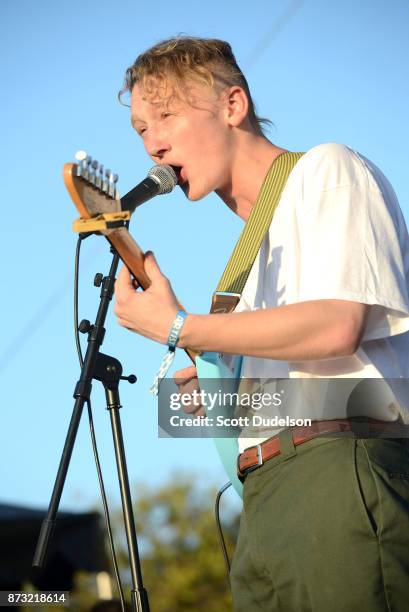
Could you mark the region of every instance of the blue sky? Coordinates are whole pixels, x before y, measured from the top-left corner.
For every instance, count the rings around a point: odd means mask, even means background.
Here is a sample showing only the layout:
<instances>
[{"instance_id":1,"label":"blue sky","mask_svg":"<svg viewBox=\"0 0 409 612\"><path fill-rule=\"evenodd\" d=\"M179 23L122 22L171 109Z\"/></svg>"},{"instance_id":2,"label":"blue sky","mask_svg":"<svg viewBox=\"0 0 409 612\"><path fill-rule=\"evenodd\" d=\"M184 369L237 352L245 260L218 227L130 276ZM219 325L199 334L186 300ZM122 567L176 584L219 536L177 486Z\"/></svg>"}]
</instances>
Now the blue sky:
<instances>
[{"instance_id":1,"label":"blue sky","mask_svg":"<svg viewBox=\"0 0 409 612\"><path fill-rule=\"evenodd\" d=\"M209 2L146 3L126 1L70 2L17 0L0 3L1 80L2 84L1 108L3 143L1 150L3 221L0 227L3 259L0 365L2 397L2 424L0 432L0 501L41 507L48 504L73 405L72 393L79 374L73 332L72 284L76 237L70 229L76 213L61 179L62 166L81 148L119 174L119 190L124 194L142 179L151 164L130 125L128 111L115 99L126 69L140 52L161 39L180 33L228 39L248 77L259 113L275 122L269 139L290 150L306 150L319 143L336 141L350 145L380 166L394 186L407 219L409 212L408 161L409 5L403 0L387 3L377 0L330 2L323 0L297 1ZM187 311L202 313L209 309L211 294L243 224L213 194L201 202L189 203L178 188L171 194L154 200L139 209L132 219L132 233L144 250L152 249ZM175 478L180 471L192 470L200 481L223 484L225 478L210 441L158 439L156 401L147 391L165 349L118 327L111 308L103 351L120 359L126 372L138 375L137 385L121 385L121 415L131 483L141 479L155 484ZM98 500L99 493L87 422L84 412L62 500L63 508L82 510ZM105 240L93 237L84 243L81 267L80 318L94 319L100 292L91 285L95 272L107 272L110 258ZM109 499L119 500L109 420L99 383L93 385L94 420ZM183 354L177 356L176 367L188 365ZM177 226L177 240L169 235L169 228Z\"/></svg>"}]
</instances>

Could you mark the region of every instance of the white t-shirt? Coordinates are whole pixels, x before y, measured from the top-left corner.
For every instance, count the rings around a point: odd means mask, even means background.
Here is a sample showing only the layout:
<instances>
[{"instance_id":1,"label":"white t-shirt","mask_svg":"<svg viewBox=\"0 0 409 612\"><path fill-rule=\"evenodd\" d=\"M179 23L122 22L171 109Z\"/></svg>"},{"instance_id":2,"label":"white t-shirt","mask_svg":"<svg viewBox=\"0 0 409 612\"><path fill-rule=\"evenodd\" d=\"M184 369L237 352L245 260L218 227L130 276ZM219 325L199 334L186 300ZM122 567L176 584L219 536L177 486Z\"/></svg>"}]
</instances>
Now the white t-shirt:
<instances>
[{"instance_id":1,"label":"white t-shirt","mask_svg":"<svg viewBox=\"0 0 409 612\"><path fill-rule=\"evenodd\" d=\"M322 420L352 416L340 408L339 393L344 393L332 379L354 379L346 398L359 379L377 378L404 379L409 377L409 334L403 332L409 331L409 239L405 222L392 186L376 166L364 157L343 145L329 143L314 147L301 158L291 172L269 229L251 271L236 312L281 306L310 300L333 299L354 301L372 305L361 344L356 353L350 356L312 361L290 362L250 357L243 357L241 376L246 378L269 379L269 392L286 391L286 379L301 378L320 378L328 381L320 381L316 391L311 390L311 384L303 390L303 381L287 384L287 396L281 407L268 414L287 415L296 418L304 417ZM392 421L400 419L409 424L409 397L407 385L403 379L401 384L397 381L392 395L391 384L382 383L385 393L375 392L376 401L364 402L357 415ZM279 432L282 428L257 427L244 430L239 439L239 452ZM335 392L338 401L331 401Z\"/></svg>"}]
</instances>

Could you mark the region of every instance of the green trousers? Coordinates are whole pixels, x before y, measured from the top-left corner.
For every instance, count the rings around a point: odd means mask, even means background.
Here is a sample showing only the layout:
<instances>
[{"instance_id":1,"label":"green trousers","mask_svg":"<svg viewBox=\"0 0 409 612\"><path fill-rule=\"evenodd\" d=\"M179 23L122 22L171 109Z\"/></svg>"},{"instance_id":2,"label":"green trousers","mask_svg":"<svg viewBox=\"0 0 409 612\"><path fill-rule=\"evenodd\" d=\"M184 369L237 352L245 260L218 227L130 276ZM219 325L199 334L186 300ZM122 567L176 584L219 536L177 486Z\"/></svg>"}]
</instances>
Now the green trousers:
<instances>
[{"instance_id":1,"label":"green trousers","mask_svg":"<svg viewBox=\"0 0 409 612\"><path fill-rule=\"evenodd\" d=\"M244 503L237 546L231 569L233 612L409 612L409 448L390 439L316 438L295 448L288 430L280 434L282 453L247 475L244 485Z\"/></svg>"}]
</instances>

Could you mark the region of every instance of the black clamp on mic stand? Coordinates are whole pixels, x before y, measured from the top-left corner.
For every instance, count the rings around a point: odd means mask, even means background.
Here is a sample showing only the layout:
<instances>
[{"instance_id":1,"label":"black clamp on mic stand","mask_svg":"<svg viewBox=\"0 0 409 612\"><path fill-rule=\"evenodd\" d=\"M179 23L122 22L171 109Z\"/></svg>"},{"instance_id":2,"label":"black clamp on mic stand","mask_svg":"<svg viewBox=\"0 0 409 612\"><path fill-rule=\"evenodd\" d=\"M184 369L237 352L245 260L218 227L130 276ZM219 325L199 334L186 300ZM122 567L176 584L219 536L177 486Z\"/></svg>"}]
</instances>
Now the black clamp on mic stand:
<instances>
[{"instance_id":1,"label":"black clamp on mic stand","mask_svg":"<svg viewBox=\"0 0 409 612\"><path fill-rule=\"evenodd\" d=\"M148 594L143 585L129 483L119 411L120 406L119 387L119 379L124 379L134 384L136 376L122 377L122 364L116 359L99 352L105 333L104 325L108 308L114 292L115 277L120 258L111 246L113 257L108 276L102 279L102 286L100 297L100 303L94 325L82 320L80 330L88 334L88 345L81 371L74 393L75 403L56 478L47 515L42 524L32 566L40 568L44 567L48 548L56 522L56 517L84 405L90 399L93 377L104 384L107 405L110 415L120 488L132 581L131 598L133 612L149 612ZM96 285L101 284L100 274Z\"/></svg>"}]
</instances>

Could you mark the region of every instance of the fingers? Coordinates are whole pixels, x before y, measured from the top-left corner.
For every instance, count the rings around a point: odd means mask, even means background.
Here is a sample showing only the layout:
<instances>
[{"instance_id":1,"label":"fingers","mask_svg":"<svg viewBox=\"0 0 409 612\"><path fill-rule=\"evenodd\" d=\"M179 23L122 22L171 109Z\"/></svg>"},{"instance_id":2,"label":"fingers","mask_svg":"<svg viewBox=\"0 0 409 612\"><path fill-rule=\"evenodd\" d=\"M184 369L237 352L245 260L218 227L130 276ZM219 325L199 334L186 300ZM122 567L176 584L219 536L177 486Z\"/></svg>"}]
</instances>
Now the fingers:
<instances>
[{"instance_id":1,"label":"fingers","mask_svg":"<svg viewBox=\"0 0 409 612\"><path fill-rule=\"evenodd\" d=\"M173 375L174 380L177 385L181 385L188 382L194 378L197 380L197 372L195 366L189 366L187 367L176 371Z\"/></svg>"},{"instance_id":2,"label":"fingers","mask_svg":"<svg viewBox=\"0 0 409 612\"><path fill-rule=\"evenodd\" d=\"M115 283L115 293L117 302L125 302L130 296L134 294L139 285L136 279L132 277L127 267L124 265L121 269ZM161 271L156 261L154 254L150 251L148 251L145 256L144 263L145 270L152 283L164 280L168 282L166 278Z\"/></svg>"},{"instance_id":3,"label":"fingers","mask_svg":"<svg viewBox=\"0 0 409 612\"><path fill-rule=\"evenodd\" d=\"M205 410L199 400L199 396L196 392L200 391L198 380L196 366L189 366L175 372L173 376L174 380L178 387L179 393L185 395L185 399L189 394L191 395L191 403L187 405L186 398L183 404L183 411L187 414L194 416L205 416Z\"/></svg>"},{"instance_id":4,"label":"fingers","mask_svg":"<svg viewBox=\"0 0 409 612\"><path fill-rule=\"evenodd\" d=\"M145 255L144 261L144 265L145 271L152 283L163 280L167 280L160 269L155 257L152 251L147 251Z\"/></svg>"},{"instance_id":5,"label":"fingers","mask_svg":"<svg viewBox=\"0 0 409 612\"><path fill-rule=\"evenodd\" d=\"M135 294L135 289L133 283L132 277L127 267L124 265L121 269L116 280L115 285L115 294L117 302L126 302L130 294Z\"/></svg>"},{"instance_id":6,"label":"fingers","mask_svg":"<svg viewBox=\"0 0 409 612\"><path fill-rule=\"evenodd\" d=\"M206 415L204 407L202 405L198 406L196 405L192 402L193 403L187 406L183 406L183 411L187 414L194 416L194 417L199 416L204 416Z\"/></svg>"},{"instance_id":7,"label":"fingers","mask_svg":"<svg viewBox=\"0 0 409 612\"><path fill-rule=\"evenodd\" d=\"M182 383L180 383L176 382L177 385L180 393L187 394L191 394L199 391L199 386L197 377L193 377L187 380L185 378Z\"/></svg>"}]
</instances>

